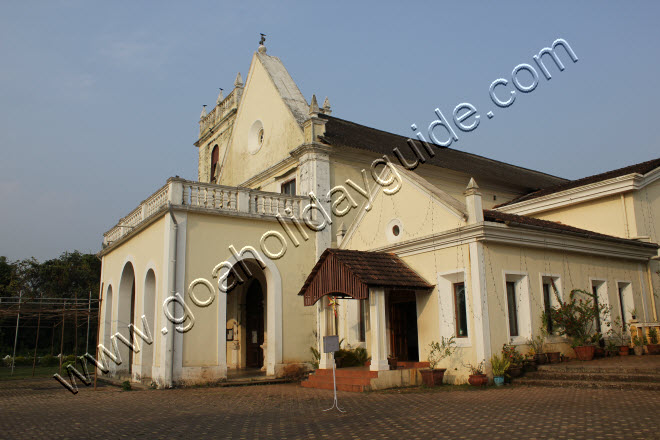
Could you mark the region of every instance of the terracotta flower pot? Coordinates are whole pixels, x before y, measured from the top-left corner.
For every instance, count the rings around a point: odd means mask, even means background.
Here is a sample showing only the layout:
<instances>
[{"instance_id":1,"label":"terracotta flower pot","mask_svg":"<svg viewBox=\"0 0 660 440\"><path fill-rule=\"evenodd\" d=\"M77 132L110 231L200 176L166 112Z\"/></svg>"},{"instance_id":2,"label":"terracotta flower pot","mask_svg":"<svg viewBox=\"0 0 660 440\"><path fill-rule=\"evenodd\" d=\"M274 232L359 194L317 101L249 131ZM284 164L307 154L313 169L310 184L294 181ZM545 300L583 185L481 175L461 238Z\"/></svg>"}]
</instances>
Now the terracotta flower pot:
<instances>
[{"instance_id":1,"label":"terracotta flower pot","mask_svg":"<svg viewBox=\"0 0 660 440\"><path fill-rule=\"evenodd\" d=\"M660 344L648 344L647 346L646 344L647 351L649 355L655 355L660 354Z\"/></svg>"},{"instance_id":2,"label":"terracotta flower pot","mask_svg":"<svg viewBox=\"0 0 660 440\"><path fill-rule=\"evenodd\" d=\"M637 356L641 356L643 353L643 346L634 346L633 349L635 355Z\"/></svg>"},{"instance_id":3,"label":"terracotta flower pot","mask_svg":"<svg viewBox=\"0 0 660 440\"><path fill-rule=\"evenodd\" d=\"M582 361L589 361L593 359L594 357L596 347L594 346L576 346L578 347L574 347L574 350L578 359Z\"/></svg>"},{"instance_id":4,"label":"terracotta flower pot","mask_svg":"<svg viewBox=\"0 0 660 440\"><path fill-rule=\"evenodd\" d=\"M626 345L622 345L624 346L619 346L619 356L627 356L629 355L630 347Z\"/></svg>"},{"instance_id":5,"label":"terracotta flower pot","mask_svg":"<svg viewBox=\"0 0 660 440\"><path fill-rule=\"evenodd\" d=\"M483 386L487 384L488 382L488 377L484 374L479 374L475 375L469 375L468 381L470 385L475 386Z\"/></svg>"},{"instance_id":6,"label":"terracotta flower pot","mask_svg":"<svg viewBox=\"0 0 660 440\"><path fill-rule=\"evenodd\" d=\"M559 363L561 359L560 356L561 353L559 352L551 352L546 354L549 363L554 364Z\"/></svg>"},{"instance_id":7,"label":"terracotta flower pot","mask_svg":"<svg viewBox=\"0 0 660 440\"><path fill-rule=\"evenodd\" d=\"M523 370L522 365L512 365L507 369L507 374L512 378L516 378L522 376Z\"/></svg>"},{"instance_id":8,"label":"terracotta flower pot","mask_svg":"<svg viewBox=\"0 0 660 440\"><path fill-rule=\"evenodd\" d=\"M446 369L423 369L419 370L422 377L422 381L425 386L430 387L438 386L442 385L443 381L444 374Z\"/></svg>"}]
</instances>

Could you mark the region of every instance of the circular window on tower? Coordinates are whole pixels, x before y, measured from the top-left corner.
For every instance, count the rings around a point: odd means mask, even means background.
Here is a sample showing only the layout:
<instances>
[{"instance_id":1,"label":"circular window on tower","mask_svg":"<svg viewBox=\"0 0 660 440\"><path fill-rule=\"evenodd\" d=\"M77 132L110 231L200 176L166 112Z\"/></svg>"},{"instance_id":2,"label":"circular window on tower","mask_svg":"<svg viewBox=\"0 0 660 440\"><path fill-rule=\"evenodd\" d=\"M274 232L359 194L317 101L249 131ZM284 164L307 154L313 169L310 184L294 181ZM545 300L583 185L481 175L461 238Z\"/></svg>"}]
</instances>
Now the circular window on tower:
<instances>
[{"instance_id":1,"label":"circular window on tower","mask_svg":"<svg viewBox=\"0 0 660 440\"><path fill-rule=\"evenodd\" d=\"M259 151L263 144L265 135L262 121L256 120L252 125L249 130L248 137L248 150L251 154L255 154Z\"/></svg>"},{"instance_id":2,"label":"circular window on tower","mask_svg":"<svg viewBox=\"0 0 660 440\"><path fill-rule=\"evenodd\" d=\"M402 223L400 219L393 219L387 224L385 232L387 240L391 243L401 240L403 233L403 227Z\"/></svg>"}]
</instances>

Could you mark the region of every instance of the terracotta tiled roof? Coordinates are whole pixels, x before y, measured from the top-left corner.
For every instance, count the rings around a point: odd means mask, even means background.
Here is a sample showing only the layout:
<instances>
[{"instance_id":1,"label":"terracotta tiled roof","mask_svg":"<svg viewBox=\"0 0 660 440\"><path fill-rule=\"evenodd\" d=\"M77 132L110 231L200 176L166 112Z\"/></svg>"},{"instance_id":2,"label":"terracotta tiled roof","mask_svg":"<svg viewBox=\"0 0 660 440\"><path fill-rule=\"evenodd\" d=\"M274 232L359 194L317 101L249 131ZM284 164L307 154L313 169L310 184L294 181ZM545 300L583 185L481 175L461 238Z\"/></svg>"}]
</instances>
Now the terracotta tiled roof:
<instances>
[{"instance_id":1,"label":"terracotta tiled roof","mask_svg":"<svg viewBox=\"0 0 660 440\"><path fill-rule=\"evenodd\" d=\"M328 248L323 253L307 278L299 293L305 296L305 305L312 305L324 295L348 296L357 299L368 299L368 287L381 287L416 290L432 289L433 285L429 284L397 256L390 253L334 249Z\"/></svg>"},{"instance_id":2,"label":"terracotta tiled roof","mask_svg":"<svg viewBox=\"0 0 660 440\"><path fill-rule=\"evenodd\" d=\"M484 210L484 220L494 222L518 225L535 227L553 231L560 233L565 232L590 238L600 239L610 241L625 242L629 244L638 245L643 247L658 248L658 244L643 242L637 240L627 239L599 233L588 230L575 227L552 221L544 220L526 216L513 214L492 210Z\"/></svg>"},{"instance_id":3,"label":"terracotta tiled roof","mask_svg":"<svg viewBox=\"0 0 660 440\"><path fill-rule=\"evenodd\" d=\"M508 202L499 205L496 207L504 206L536 198L551 194L586 185L596 183L602 181L635 173L644 175L660 166L660 158L656 159L613 170L575 180L565 182L554 186L529 193L518 197Z\"/></svg>"},{"instance_id":4,"label":"terracotta tiled roof","mask_svg":"<svg viewBox=\"0 0 660 440\"><path fill-rule=\"evenodd\" d=\"M466 173L477 180L486 179L504 184L513 185L523 188L527 191L532 191L557 185L566 181L565 179L472 154L460 150L434 145L435 156L427 160L426 164ZM321 140L329 145L341 147L349 147L371 151L380 154L386 154L398 163L393 154L393 149L397 147L409 161L414 157L405 137L368 127L331 116L321 114L320 117L327 120L324 135ZM419 148L423 151L423 147L418 143Z\"/></svg>"}]
</instances>

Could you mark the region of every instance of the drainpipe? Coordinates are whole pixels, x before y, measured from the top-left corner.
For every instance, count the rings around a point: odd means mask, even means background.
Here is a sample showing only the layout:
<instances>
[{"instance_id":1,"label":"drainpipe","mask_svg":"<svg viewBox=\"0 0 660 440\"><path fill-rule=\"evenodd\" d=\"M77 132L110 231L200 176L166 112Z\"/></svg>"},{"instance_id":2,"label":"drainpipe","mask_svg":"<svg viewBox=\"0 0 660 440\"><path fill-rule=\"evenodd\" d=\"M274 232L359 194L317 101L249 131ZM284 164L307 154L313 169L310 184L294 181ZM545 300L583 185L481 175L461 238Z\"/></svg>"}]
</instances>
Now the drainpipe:
<instances>
[{"instance_id":1,"label":"drainpipe","mask_svg":"<svg viewBox=\"0 0 660 440\"><path fill-rule=\"evenodd\" d=\"M168 208L171 219L173 223L173 227L170 230L170 234L169 255L170 253L168 288L170 296L174 296L176 292L176 263L178 232L178 224L175 218L172 208L172 204L168 202ZM169 329L168 330L167 353L170 360L170 368L165 368L164 374L165 384L171 387L173 384L174 362L174 348L175 328L174 323L170 321L168 324ZM173 304L172 316L176 316L176 306Z\"/></svg>"}]
</instances>

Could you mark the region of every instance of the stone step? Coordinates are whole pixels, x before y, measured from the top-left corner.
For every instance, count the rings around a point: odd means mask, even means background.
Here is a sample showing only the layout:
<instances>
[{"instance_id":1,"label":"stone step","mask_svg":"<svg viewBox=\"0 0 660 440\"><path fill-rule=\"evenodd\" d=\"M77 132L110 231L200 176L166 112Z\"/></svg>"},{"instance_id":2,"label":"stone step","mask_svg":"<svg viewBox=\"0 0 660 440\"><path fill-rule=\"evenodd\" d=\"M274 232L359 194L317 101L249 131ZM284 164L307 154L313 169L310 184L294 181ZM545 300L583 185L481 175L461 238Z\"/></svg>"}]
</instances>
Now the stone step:
<instances>
[{"instance_id":1,"label":"stone step","mask_svg":"<svg viewBox=\"0 0 660 440\"><path fill-rule=\"evenodd\" d=\"M660 374L649 374L621 372L611 373L571 371L543 370L526 373L525 378L539 380L569 380L615 382L655 382L660 383Z\"/></svg>"},{"instance_id":2,"label":"stone step","mask_svg":"<svg viewBox=\"0 0 660 440\"><path fill-rule=\"evenodd\" d=\"M359 392L363 392L369 388L362 385L353 385L337 383L337 391ZM300 384L304 387L311 388L329 390L333 390L334 388L332 382L311 383L308 381L304 381Z\"/></svg>"},{"instance_id":3,"label":"stone step","mask_svg":"<svg viewBox=\"0 0 660 440\"><path fill-rule=\"evenodd\" d=\"M626 366L606 367L593 365L588 362L585 362L580 365L573 364L569 366L563 366L559 364L549 365L542 365L538 366L538 372L552 371L553 372L564 372L587 373L608 373L631 374L656 374L660 375L660 368L636 366L632 365Z\"/></svg>"},{"instance_id":4,"label":"stone step","mask_svg":"<svg viewBox=\"0 0 660 440\"><path fill-rule=\"evenodd\" d=\"M597 381L567 380L560 380L538 379L523 377L524 378L514 379L514 385L519 386L539 386L548 387L571 388L590 388L611 389L634 390L651 390L660 391L660 383L654 382L619 382Z\"/></svg>"},{"instance_id":5,"label":"stone step","mask_svg":"<svg viewBox=\"0 0 660 440\"><path fill-rule=\"evenodd\" d=\"M337 378L342 377L353 377L374 378L378 377L378 372L365 369L345 369L335 369L335 375ZM318 369L312 374L318 376L325 376L332 377L332 369Z\"/></svg>"},{"instance_id":6,"label":"stone step","mask_svg":"<svg viewBox=\"0 0 660 440\"><path fill-rule=\"evenodd\" d=\"M335 382L350 385L361 385L366 386L370 385L371 378L367 377L337 377ZM307 380L309 382L313 384L320 383L328 383L332 384L333 380L332 376L322 376L310 375Z\"/></svg>"}]
</instances>

